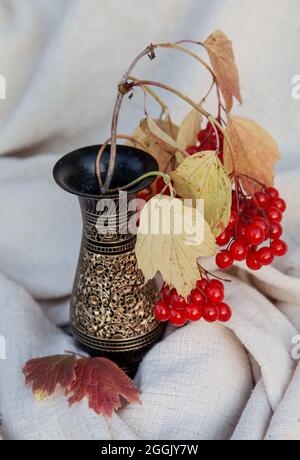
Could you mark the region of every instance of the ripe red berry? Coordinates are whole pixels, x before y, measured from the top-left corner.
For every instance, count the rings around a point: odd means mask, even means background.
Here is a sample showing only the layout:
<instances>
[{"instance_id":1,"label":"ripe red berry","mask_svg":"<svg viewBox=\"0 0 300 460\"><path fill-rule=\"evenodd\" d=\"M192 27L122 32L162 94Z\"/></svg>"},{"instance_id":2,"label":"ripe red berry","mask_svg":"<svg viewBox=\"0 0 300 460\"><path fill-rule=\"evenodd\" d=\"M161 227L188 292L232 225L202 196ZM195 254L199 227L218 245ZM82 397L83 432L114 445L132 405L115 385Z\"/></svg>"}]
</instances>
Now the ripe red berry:
<instances>
[{"instance_id":1,"label":"ripe red berry","mask_svg":"<svg viewBox=\"0 0 300 460\"><path fill-rule=\"evenodd\" d=\"M199 142L202 143L204 139L208 136L208 133L206 129L204 129L200 131L197 136Z\"/></svg>"},{"instance_id":2,"label":"ripe red berry","mask_svg":"<svg viewBox=\"0 0 300 460\"><path fill-rule=\"evenodd\" d=\"M259 192L255 193L255 198L256 204L257 204L259 208L263 209L267 208L270 202L270 198L267 193L262 192Z\"/></svg>"},{"instance_id":3,"label":"ripe red berry","mask_svg":"<svg viewBox=\"0 0 300 460\"><path fill-rule=\"evenodd\" d=\"M209 285L210 284L208 280L204 278L203 278L199 280L198 280L196 284L197 289L199 289L202 293L206 293L206 291Z\"/></svg>"},{"instance_id":4,"label":"ripe red berry","mask_svg":"<svg viewBox=\"0 0 300 460\"><path fill-rule=\"evenodd\" d=\"M215 303L222 302L224 299L224 289L223 289L218 286L214 285L210 285L207 289L207 296L210 302Z\"/></svg>"},{"instance_id":5,"label":"ripe red berry","mask_svg":"<svg viewBox=\"0 0 300 460\"><path fill-rule=\"evenodd\" d=\"M276 188L272 187L268 187L266 191L269 196L272 200L279 197L279 192Z\"/></svg>"},{"instance_id":6,"label":"ripe red berry","mask_svg":"<svg viewBox=\"0 0 300 460\"><path fill-rule=\"evenodd\" d=\"M192 303L192 304L187 305L186 312L187 320L195 322L200 320L202 316L202 310L200 305Z\"/></svg>"},{"instance_id":7,"label":"ripe red berry","mask_svg":"<svg viewBox=\"0 0 300 460\"><path fill-rule=\"evenodd\" d=\"M210 287L215 286L217 286L224 291L224 285L220 280L214 279L210 282Z\"/></svg>"},{"instance_id":8,"label":"ripe red berry","mask_svg":"<svg viewBox=\"0 0 300 460\"><path fill-rule=\"evenodd\" d=\"M165 322L169 320L170 318L170 309L167 304L166 304L162 302L158 302L155 306L154 310L154 314L156 319L161 322Z\"/></svg>"},{"instance_id":9,"label":"ripe red berry","mask_svg":"<svg viewBox=\"0 0 300 460\"><path fill-rule=\"evenodd\" d=\"M246 234L247 226L246 224L241 223L238 225L237 236L240 239L244 239L246 238Z\"/></svg>"},{"instance_id":10,"label":"ripe red berry","mask_svg":"<svg viewBox=\"0 0 300 460\"><path fill-rule=\"evenodd\" d=\"M198 148L196 146L192 146L187 149L187 153L192 156L193 155L197 153L198 152Z\"/></svg>"},{"instance_id":11,"label":"ripe red berry","mask_svg":"<svg viewBox=\"0 0 300 460\"><path fill-rule=\"evenodd\" d=\"M260 264L264 266L268 266L268 265L272 264L273 260L274 260L274 256L271 248L267 247L266 247L259 249L257 259Z\"/></svg>"},{"instance_id":12,"label":"ripe red berry","mask_svg":"<svg viewBox=\"0 0 300 460\"><path fill-rule=\"evenodd\" d=\"M228 304L224 303L220 303L217 305L218 313L218 318L220 322L224 322L224 323L228 322L231 318L232 317L232 313L231 309Z\"/></svg>"},{"instance_id":13,"label":"ripe red berry","mask_svg":"<svg viewBox=\"0 0 300 460\"><path fill-rule=\"evenodd\" d=\"M257 252L252 250L253 251L249 251L246 261L248 267L252 270L256 271L261 269L262 268L262 264L258 261L258 256Z\"/></svg>"},{"instance_id":14,"label":"ripe red berry","mask_svg":"<svg viewBox=\"0 0 300 460\"><path fill-rule=\"evenodd\" d=\"M173 292L171 296L171 300L170 302L172 307L174 308L181 309L185 309L187 304L187 303L184 297L180 295L177 294L177 292Z\"/></svg>"},{"instance_id":15,"label":"ripe red berry","mask_svg":"<svg viewBox=\"0 0 300 460\"><path fill-rule=\"evenodd\" d=\"M275 257L276 256L281 257L285 255L288 251L288 245L282 240L275 240L277 241L272 241L271 246L272 251Z\"/></svg>"},{"instance_id":16,"label":"ripe red berry","mask_svg":"<svg viewBox=\"0 0 300 460\"><path fill-rule=\"evenodd\" d=\"M256 224L251 224L247 226L246 233L246 237L249 244L254 245L259 245L265 241L266 236L264 232L262 231L261 227Z\"/></svg>"},{"instance_id":17,"label":"ripe red berry","mask_svg":"<svg viewBox=\"0 0 300 460\"><path fill-rule=\"evenodd\" d=\"M164 303L168 305L171 303L170 288L171 287L167 286L168 285L164 286L161 292L161 297Z\"/></svg>"},{"instance_id":18,"label":"ripe red berry","mask_svg":"<svg viewBox=\"0 0 300 460\"><path fill-rule=\"evenodd\" d=\"M202 315L205 321L209 322L210 323L216 322L218 319L218 309L215 305L211 304L210 304L203 307L202 308Z\"/></svg>"},{"instance_id":19,"label":"ripe red berry","mask_svg":"<svg viewBox=\"0 0 300 460\"><path fill-rule=\"evenodd\" d=\"M284 213L286 210L287 209L287 205L285 201L281 198L277 198L272 201L272 206L276 207L282 213Z\"/></svg>"},{"instance_id":20,"label":"ripe red berry","mask_svg":"<svg viewBox=\"0 0 300 460\"><path fill-rule=\"evenodd\" d=\"M170 319L169 319L171 324L177 327L181 327L185 325L187 321L187 317L186 312L185 310L181 309L172 308L170 312Z\"/></svg>"},{"instance_id":21,"label":"ripe red berry","mask_svg":"<svg viewBox=\"0 0 300 460\"><path fill-rule=\"evenodd\" d=\"M232 235L229 229L225 229L219 236L216 240L217 245L221 247L226 246L230 241Z\"/></svg>"},{"instance_id":22,"label":"ripe red berry","mask_svg":"<svg viewBox=\"0 0 300 460\"><path fill-rule=\"evenodd\" d=\"M254 216L252 219L252 223L260 227L265 234L266 236L270 234L270 226L266 219L260 216Z\"/></svg>"},{"instance_id":23,"label":"ripe red berry","mask_svg":"<svg viewBox=\"0 0 300 460\"><path fill-rule=\"evenodd\" d=\"M198 289L195 289L191 291L190 296L191 303L195 304L202 305L206 302L206 298L204 293Z\"/></svg>"},{"instance_id":24,"label":"ripe red berry","mask_svg":"<svg viewBox=\"0 0 300 460\"><path fill-rule=\"evenodd\" d=\"M229 251L223 251L216 255L216 264L220 269L224 270L228 269L232 266L234 261Z\"/></svg>"},{"instance_id":25,"label":"ripe red berry","mask_svg":"<svg viewBox=\"0 0 300 460\"><path fill-rule=\"evenodd\" d=\"M246 243L242 240L237 239L231 246L230 249L230 253L233 259L237 261L242 261L246 259L248 251L248 247Z\"/></svg>"},{"instance_id":26,"label":"ripe red berry","mask_svg":"<svg viewBox=\"0 0 300 460\"><path fill-rule=\"evenodd\" d=\"M228 223L227 229L235 229L237 223L238 217L238 213L234 210L232 210L231 213L229 224Z\"/></svg>"},{"instance_id":27,"label":"ripe red berry","mask_svg":"<svg viewBox=\"0 0 300 460\"><path fill-rule=\"evenodd\" d=\"M283 229L281 225L280 224L276 222L272 222L270 226L270 236L272 240L275 240L280 239L283 233Z\"/></svg>"},{"instance_id":28,"label":"ripe red berry","mask_svg":"<svg viewBox=\"0 0 300 460\"><path fill-rule=\"evenodd\" d=\"M283 217L283 216L280 210L277 208L273 206L272 206L267 209L267 213L268 217L271 222L275 222L279 223L282 221Z\"/></svg>"}]
</instances>

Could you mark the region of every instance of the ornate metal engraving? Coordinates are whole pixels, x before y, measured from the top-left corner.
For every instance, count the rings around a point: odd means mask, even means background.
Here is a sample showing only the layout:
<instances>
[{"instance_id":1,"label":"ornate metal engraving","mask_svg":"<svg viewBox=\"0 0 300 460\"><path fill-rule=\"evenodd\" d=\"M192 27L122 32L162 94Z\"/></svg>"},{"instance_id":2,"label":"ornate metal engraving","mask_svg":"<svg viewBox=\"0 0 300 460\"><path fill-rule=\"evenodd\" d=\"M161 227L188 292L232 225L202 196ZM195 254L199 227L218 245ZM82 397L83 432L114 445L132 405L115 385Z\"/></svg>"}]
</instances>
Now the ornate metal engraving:
<instances>
[{"instance_id":1,"label":"ornate metal engraving","mask_svg":"<svg viewBox=\"0 0 300 460\"><path fill-rule=\"evenodd\" d=\"M83 220L83 233L82 244L71 304L71 319L74 335L82 345L98 354L110 357L127 369L131 368L130 353L135 352L134 366L136 367L136 361L141 359L143 352L150 348L161 336L163 328L155 319L153 315L153 307L157 294L150 284L146 284L142 271L138 269L136 256L134 250L136 239L134 235L121 231L132 215L124 211L122 201L115 199L115 207L117 214L103 217L107 222L107 234L98 233L97 225L102 219L98 200L90 198L80 198ZM114 232L109 231L116 225Z\"/></svg>"}]
</instances>

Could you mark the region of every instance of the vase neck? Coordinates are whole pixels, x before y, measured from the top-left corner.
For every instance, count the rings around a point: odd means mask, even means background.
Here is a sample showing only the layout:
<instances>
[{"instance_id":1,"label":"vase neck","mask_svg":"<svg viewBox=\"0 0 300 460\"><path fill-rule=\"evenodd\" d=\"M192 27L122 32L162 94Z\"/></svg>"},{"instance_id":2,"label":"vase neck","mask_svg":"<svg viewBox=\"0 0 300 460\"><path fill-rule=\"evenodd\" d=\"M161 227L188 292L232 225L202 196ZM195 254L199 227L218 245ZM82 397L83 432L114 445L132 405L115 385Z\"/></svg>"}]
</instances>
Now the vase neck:
<instances>
[{"instance_id":1,"label":"vase neck","mask_svg":"<svg viewBox=\"0 0 300 460\"><path fill-rule=\"evenodd\" d=\"M123 194L118 197L110 198L109 196L100 199L79 197L83 221L83 245L88 249L100 254L113 255L129 251L134 249L136 241L136 233L132 225L136 222L136 195L132 194Z\"/></svg>"}]
</instances>

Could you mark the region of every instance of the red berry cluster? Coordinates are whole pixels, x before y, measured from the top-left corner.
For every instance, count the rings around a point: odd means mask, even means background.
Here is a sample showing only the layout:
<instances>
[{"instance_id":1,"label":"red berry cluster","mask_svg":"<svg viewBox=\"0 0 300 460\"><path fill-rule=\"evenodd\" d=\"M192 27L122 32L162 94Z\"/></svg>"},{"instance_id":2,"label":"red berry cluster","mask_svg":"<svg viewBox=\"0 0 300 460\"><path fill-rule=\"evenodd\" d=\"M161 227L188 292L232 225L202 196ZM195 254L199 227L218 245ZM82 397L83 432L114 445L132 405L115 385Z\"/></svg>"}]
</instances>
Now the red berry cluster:
<instances>
[{"instance_id":1,"label":"red berry cluster","mask_svg":"<svg viewBox=\"0 0 300 460\"><path fill-rule=\"evenodd\" d=\"M191 291L187 299L178 294L177 290L168 286L164 286L161 292L161 296L160 301L156 303L154 310L154 314L157 320L161 322L168 322L177 327L182 327L189 321L196 322L202 318L207 322L212 323L217 321L226 322L230 320L232 315L231 308L227 304L223 302L224 298L224 286L222 282L216 279L209 281L205 277L197 281L196 288Z\"/></svg>"},{"instance_id":2,"label":"red berry cluster","mask_svg":"<svg viewBox=\"0 0 300 460\"><path fill-rule=\"evenodd\" d=\"M219 268L224 270L230 268L236 260L237 262L246 261L248 267L253 270L258 270L265 266L269 265L273 262L274 258L284 256L288 250L287 244L281 239L283 232L281 224L286 207L285 201L281 198L277 189L270 187L256 193L253 197L246 196L241 192L233 192L233 203L230 221L228 226L224 231L217 239L217 244L221 247L227 246L227 248L218 253L216 257L216 263ZM268 241L268 245L264 246L265 241Z\"/></svg>"},{"instance_id":3,"label":"red berry cluster","mask_svg":"<svg viewBox=\"0 0 300 460\"><path fill-rule=\"evenodd\" d=\"M189 155L193 155L199 152L212 150L216 150L218 144L215 130L211 123L208 123L206 128L200 131L197 136L198 141L197 145L192 146L187 149L187 153L189 153ZM219 146L220 152L223 152L223 145L224 139L223 135L219 129L220 128L216 128L219 137L219 141L220 145ZM222 161L222 153L220 153L219 156Z\"/></svg>"}]
</instances>

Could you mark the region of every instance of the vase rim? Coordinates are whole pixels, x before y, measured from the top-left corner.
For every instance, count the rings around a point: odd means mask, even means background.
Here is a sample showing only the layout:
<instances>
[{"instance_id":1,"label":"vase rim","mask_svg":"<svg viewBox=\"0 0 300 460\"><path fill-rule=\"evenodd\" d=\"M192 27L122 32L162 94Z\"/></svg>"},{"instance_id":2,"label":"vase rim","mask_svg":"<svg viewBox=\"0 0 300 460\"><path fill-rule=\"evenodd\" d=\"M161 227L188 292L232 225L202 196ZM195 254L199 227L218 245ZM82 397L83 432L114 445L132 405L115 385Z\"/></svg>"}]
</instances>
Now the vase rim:
<instances>
[{"instance_id":1,"label":"vase rim","mask_svg":"<svg viewBox=\"0 0 300 460\"><path fill-rule=\"evenodd\" d=\"M99 199L104 198L115 198L119 197L119 192L108 193L104 194L100 192L96 172L96 158L101 145L93 145L77 149L65 155L57 161L53 169L54 181L64 190L79 197ZM123 187L134 180L149 172L155 171L159 171L159 165L155 158L148 153L144 151L134 147L123 145L117 145L116 167L112 182L112 188ZM150 176L138 184L127 190L128 193L135 194L148 187L155 181L156 177ZM110 146L107 146L102 156L101 161L100 170L102 174L102 179L104 182L109 160L110 150Z\"/></svg>"}]
</instances>

